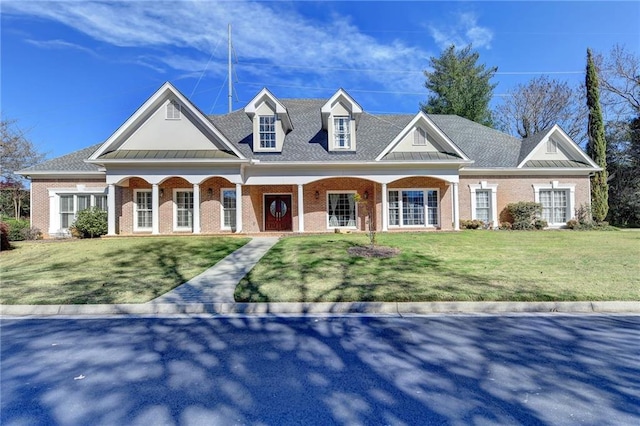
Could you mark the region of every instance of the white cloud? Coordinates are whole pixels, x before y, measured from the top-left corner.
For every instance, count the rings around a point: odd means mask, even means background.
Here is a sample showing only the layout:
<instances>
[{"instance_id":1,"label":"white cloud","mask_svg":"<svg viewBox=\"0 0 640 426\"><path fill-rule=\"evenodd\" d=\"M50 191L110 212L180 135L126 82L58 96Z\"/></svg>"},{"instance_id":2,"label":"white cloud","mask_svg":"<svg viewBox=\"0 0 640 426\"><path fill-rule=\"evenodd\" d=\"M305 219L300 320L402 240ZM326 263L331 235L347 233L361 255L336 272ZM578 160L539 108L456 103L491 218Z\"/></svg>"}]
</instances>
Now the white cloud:
<instances>
[{"instance_id":1,"label":"white cloud","mask_svg":"<svg viewBox=\"0 0 640 426\"><path fill-rule=\"evenodd\" d=\"M50 40L41 40L25 39L26 42L40 48L47 49L68 49L80 51L94 56L98 55L92 50L86 47L82 46L62 40L58 39Z\"/></svg>"},{"instance_id":2,"label":"white cloud","mask_svg":"<svg viewBox=\"0 0 640 426\"><path fill-rule=\"evenodd\" d=\"M165 66L178 71L193 72L204 69L213 50L217 48L207 71L213 76L224 78L226 70L226 49L227 23L233 25L233 45L241 63L237 68L242 81L284 82L293 79L305 79L315 84L333 87L363 86L359 83L364 79L386 90L419 90L423 81L421 73L399 73L398 70L421 70L430 54L417 47L399 41L384 43L362 32L346 18L336 15L322 22L306 16L294 8L305 8L304 3L203 2L112 2L106 3L57 1L53 2L3 2L3 13L26 15L55 21L66 25L100 42L124 48L138 48L131 52L131 63L139 59L139 49L147 49L152 53L145 53L144 65L154 69ZM346 71L354 69L371 71Z\"/></svg>"},{"instance_id":3,"label":"white cloud","mask_svg":"<svg viewBox=\"0 0 640 426\"><path fill-rule=\"evenodd\" d=\"M494 34L491 29L478 25L477 18L473 13L467 12L459 15L458 20L454 25L443 28L432 25L428 26L431 34L438 46L444 49L452 44L461 47L471 44L476 48L485 48L490 49Z\"/></svg>"}]
</instances>

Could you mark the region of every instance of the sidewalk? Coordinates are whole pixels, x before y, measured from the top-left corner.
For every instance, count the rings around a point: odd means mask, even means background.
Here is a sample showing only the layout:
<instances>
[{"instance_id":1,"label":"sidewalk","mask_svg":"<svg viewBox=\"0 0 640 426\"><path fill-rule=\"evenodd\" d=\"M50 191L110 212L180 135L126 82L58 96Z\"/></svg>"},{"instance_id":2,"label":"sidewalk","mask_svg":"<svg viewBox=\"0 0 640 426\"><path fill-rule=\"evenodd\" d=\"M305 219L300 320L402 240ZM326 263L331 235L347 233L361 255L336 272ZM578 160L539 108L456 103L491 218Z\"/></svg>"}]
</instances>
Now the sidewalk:
<instances>
[{"instance_id":1,"label":"sidewalk","mask_svg":"<svg viewBox=\"0 0 640 426\"><path fill-rule=\"evenodd\" d=\"M235 288L240 281L279 239L275 237L255 237L251 241L199 275L148 303L155 304L174 304L197 303L205 304L216 303L234 303L234 294Z\"/></svg>"}]
</instances>

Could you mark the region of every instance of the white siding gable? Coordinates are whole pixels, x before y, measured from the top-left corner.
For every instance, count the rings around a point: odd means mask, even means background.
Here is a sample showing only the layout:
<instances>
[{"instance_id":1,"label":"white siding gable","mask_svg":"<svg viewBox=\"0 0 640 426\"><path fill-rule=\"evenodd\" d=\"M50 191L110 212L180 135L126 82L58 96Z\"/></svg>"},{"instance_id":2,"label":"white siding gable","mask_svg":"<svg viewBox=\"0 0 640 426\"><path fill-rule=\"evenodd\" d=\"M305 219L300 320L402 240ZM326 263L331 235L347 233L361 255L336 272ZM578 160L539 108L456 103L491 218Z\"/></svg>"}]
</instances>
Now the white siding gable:
<instances>
[{"instance_id":1,"label":"white siding gable","mask_svg":"<svg viewBox=\"0 0 640 426\"><path fill-rule=\"evenodd\" d=\"M405 134L399 142L391 152L444 152L440 145L435 142L435 137L422 127L414 127L412 130ZM426 134L426 140L424 145L415 144L416 133L421 130L425 136Z\"/></svg>"},{"instance_id":2,"label":"white siding gable","mask_svg":"<svg viewBox=\"0 0 640 426\"><path fill-rule=\"evenodd\" d=\"M218 150L214 141L205 135L199 128L197 122L189 112L187 108L181 108L180 119L167 119L166 113L169 100L154 111L127 139L119 148L123 150Z\"/></svg>"},{"instance_id":3,"label":"white siding gable","mask_svg":"<svg viewBox=\"0 0 640 426\"><path fill-rule=\"evenodd\" d=\"M567 160L582 161L582 159L575 155L573 155L569 152L567 150L560 141L552 138L548 138L535 149L531 155L530 160ZM556 146L555 152L550 151L546 148L550 142Z\"/></svg>"}]
</instances>

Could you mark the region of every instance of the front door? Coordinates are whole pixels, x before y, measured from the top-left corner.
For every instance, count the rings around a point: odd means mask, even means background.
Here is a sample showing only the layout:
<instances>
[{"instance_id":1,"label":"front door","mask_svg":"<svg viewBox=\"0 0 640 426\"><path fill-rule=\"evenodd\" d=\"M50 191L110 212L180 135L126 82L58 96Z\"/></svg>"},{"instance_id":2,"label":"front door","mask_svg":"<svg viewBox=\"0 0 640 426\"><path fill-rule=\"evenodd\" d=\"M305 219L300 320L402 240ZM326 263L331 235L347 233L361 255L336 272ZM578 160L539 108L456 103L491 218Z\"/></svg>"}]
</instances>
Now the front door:
<instances>
[{"instance_id":1,"label":"front door","mask_svg":"<svg viewBox=\"0 0 640 426\"><path fill-rule=\"evenodd\" d=\"M265 195L264 213L265 215L265 231L292 231L291 197L291 195Z\"/></svg>"}]
</instances>

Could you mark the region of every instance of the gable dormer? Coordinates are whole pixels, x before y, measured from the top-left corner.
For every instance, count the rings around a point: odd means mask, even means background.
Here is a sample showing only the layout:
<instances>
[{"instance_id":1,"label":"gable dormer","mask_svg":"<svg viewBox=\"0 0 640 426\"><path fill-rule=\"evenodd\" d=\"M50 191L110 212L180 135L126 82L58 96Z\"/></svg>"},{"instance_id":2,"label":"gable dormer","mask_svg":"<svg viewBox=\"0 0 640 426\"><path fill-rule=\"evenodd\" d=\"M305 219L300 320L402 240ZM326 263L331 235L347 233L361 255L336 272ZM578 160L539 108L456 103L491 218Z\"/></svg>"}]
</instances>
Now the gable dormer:
<instances>
[{"instance_id":1,"label":"gable dormer","mask_svg":"<svg viewBox=\"0 0 640 426\"><path fill-rule=\"evenodd\" d=\"M328 132L328 150L336 152L345 151L356 151L357 129L360 118L362 114L362 109L358 103L343 89L339 89L321 108L322 122L322 128Z\"/></svg>"},{"instance_id":2,"label":"gable dormer","mask_svg":"<svg viewBox=\"0 0 640 426\"><path fill-rule=\"evenodd\" d=\"M402 129L383 151L377 156L376 161L402 161L406 160L417 161L429 161L467 163L472 162L453 142L447 135L443 133L427 115L423 112L419 112L404 129Z\"/></svg>"},{"instance_id":3,"label":"gable dormer","mask_svg":"<svg viewBox=\"0 0 640 426\"><path fill-rule=\"evenodd\" d=\"M521 161L517 168L530 167L599 167L586 154L557 124L550 129L535 135L529 139L523 140L523 148L524 152L521 152Z\"/></svg>"},{"instance_id":4,"label":"gable dormer","mask_svg":"<svg viewBox=\"0 0 640 426\"><path fill-rule=\"evenodd\" d=\"M270 92L265 87L257 96L252 99L244 109L245 112L252 121L253 133L253 152L282 152L285 136L293 127L286 107Z\"/></svg>"}]
</instances>

